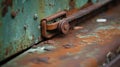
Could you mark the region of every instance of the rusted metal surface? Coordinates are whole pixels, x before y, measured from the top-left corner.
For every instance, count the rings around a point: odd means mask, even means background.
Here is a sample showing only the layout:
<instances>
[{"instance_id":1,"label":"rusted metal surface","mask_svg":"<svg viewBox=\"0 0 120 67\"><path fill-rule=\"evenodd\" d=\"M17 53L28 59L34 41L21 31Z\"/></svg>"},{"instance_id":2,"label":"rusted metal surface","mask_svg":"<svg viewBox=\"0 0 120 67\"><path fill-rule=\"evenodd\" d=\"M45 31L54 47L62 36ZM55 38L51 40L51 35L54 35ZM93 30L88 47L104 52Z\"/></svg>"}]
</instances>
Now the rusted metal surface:
<instances>
[{"instance_id":1,"label":"rusted metal surface","mask_svg":"<svg viewBox=\"0 0 120 67\"><path fill-rule=\"evenodd\" d=\"M119 55L120 51L119 52L120 42L120 13L120 9L118 9L120 6L120 5L110 9L105 12L98 15L92 19L90 19L83 22L85 23L81 23L77 26L83 27L78 29L74 28L74 30L70 30L69 34L65 36L64 35L60 35L47 41L41 43L32 48L21 55L15 58L4 65L2 66L5 67L41 67L68 67L66 66L73 67L104 67L104 66L109 63L106 62L111 52L112 53L116 55L116 56ZM46 46L49 46L47 45L55 47L58 49L54 49L50 51L48 51L44 50ZM105 22L97 22L96 20L100 18L103 18L108 20ZM38 49L39 46L39 50L36 50L34 49ZM43 49L43 52L40 51L42 51ZM36 46L37 48L35 48Z\"/></svg>"},{"instance_id":2,"label":"rusted metal surface","mask_svg":"<svg viewBox=\"0 0 120 67\"><path fill-rule=\"evenodd\" d=\"M74 21L72 20L78 19L96 10L99 9L108 3L109 3L113 0L104 0L106 1L101 2L103 3L99 2L86 8L77 12L74 14L64 19L65 20L69 22Z\"/></svg>"},{"instance_id":3,"label":"rusted metal surface","mask_svg":"<svg viewBox=\"0 0 120 67\"><path fill-rule=\"evenodd\" d=\"M1 4L2 8L3 6L2 13L3 18L4 17L8 11L9 5L12 9L13 3L13 1L11 0L4 0Z\"/></svg>"},{"instance_id":4,"label":"rusted metal surface","mask_svg":"<svg viewBox=\"0 0 120 67\"><path fill-rule=\"evenodd\" d=\"M85 5L88 1L89 0L74 0L74 2L69 0L0 0L0 62L3 61L8 58L12 56L17 53L21 52L23 50L28 48L34 44L39 43L37 42L42 41L41 33L40 20L42 20L42 18L49 16L56 13L60 11L67 10L67 11L71 10L75 8L78 9ZM53 26L48 25L48 30L55 29ZM75 3L72 5L68 4L70 3ZM51 23L53 22L48 22ZM51 19L50 17L49 19ZM59 20L58 18L57 20Z\"/></svg>"},{"instance_id":5,"label":"rusted metal surface","mask_svg":"<svg viewBox=\"0 0 120 67\"><path fill-rule=\"evenodd\" d=\"M38 38L40 35L40 31L39 33L40 28L38 28L39 26L39 22L41 18L40 18L36 20L34 20L34 14L39 14L41 8L40 8L39 4L40 4L42 0L40 2L39 0L33 1L29 0L31 1L23 0L0 0L0 24L3 24L0 27L0 63L13 55L20 52L25 49L29 48L31 46L36 42L39 42Z\"/></svg>"},{"instance_id":6,"label":"rusted metal surface","mask_svg":"<svg viewBox=\"0 0 120 67\"><path fill-rule=\"evenodd\" d=\"M80 10L74 14L71 15L65 18L64 16L63 20L55 21L57 22L50 25L49 26L48 28L45 22L48 21L55 19L55 18L66 14L66 12L61 12L57 14L54 15L42 20L41 23L42 27L41 25L42 29L41 33L42 31L42 36L46 38L51 38L54 34L55 36L55 33L47 36L47 34L46 30L48 30L50 28L51 31L51 28L50 27L52 27L54 31L56 28L56 31L59 30L59 32L63 34L67 34L70 28L70 24L69 23L74 20L79 19L84 16L87 15L92 12L96 10L101 8L102 7L103 7L107 4L111 2L113 0L105 0L105 1L97 3L86 8L82 10ZM73 0L72 1L71 3L75 1ZM48 29L46 29L47 27ZM73 9L73 6L72 7Z\"/></svg>"},{"instance_id":7,"label":"rusted metal surface","mask_svg":"<svg viewBox=\"0 0 120 67\"><path fill-rule=\"evenodd\" d=\"M90 36L84 35L87 37L83 38L79 38L80 36L80 35L76 37L75 37L76 35L72 33L70 33L70 35L66 36L70 38L60 38L60 37L53 39L57 44L57 47L59 44L59 48L53 51L47 52L42 54L36 53L38 52L28 53L30 52L24 54L23 56L13 60L6 65L4 66L6 67L19 65L19 67L27 66L30 67L35 67L33 66L37 67L41 66L48 67L64 67L68 66L73 67L98 67L100 64L101 66L104 61L105 63L107 53L110 51L115 51L115 50L119 45L120 47L119 43L120 44L119 40L120 40L118 36L120 35L119 29L112 29L104 30L100 29L102 30L96 31L96 35L99 35L97 36L101 38L97 38L97 37L93 35L94 36ZM74 46L70 48L67 47L67 49L62 47L62 45L64 45L70 42L73 43ZM105 35L108 34L107 36ZM72 42L71 40L72 38ZM112 31L114 32L111 32ZM98 32L100 33L97 33ZM116 35L117 34L119 35ZM106 37L103 37L104 36Z\"/></svg>"}]
</instances>

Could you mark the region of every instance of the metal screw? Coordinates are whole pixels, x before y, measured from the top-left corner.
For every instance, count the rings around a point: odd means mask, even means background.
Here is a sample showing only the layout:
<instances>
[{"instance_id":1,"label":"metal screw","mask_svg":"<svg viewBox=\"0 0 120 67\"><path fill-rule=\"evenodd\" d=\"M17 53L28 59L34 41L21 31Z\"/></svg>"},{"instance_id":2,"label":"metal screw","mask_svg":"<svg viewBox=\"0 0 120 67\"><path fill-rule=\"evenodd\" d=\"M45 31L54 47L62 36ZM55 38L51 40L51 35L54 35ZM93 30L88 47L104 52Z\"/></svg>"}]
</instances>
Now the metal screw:
<instances>
[{"instance_id":1,"label":"metal screw","mask_svg":"<svg viewBox=\"0 0 120 67\"><path fill-rule=\"evenodd\" d=\"M38 19L38 15L36 14L34 14L34 20L37 20Z\"/></svg>"},{"instance_id":2,"label":"metal screw","mask_svg":"<svg viewBox=\"0 0 120 67\"><path fill-rule=\"evenodd\" d=\"M14 19L16 17L17 13L14 11L11 12L11 17Z\"/></svg>"}]
</instances>

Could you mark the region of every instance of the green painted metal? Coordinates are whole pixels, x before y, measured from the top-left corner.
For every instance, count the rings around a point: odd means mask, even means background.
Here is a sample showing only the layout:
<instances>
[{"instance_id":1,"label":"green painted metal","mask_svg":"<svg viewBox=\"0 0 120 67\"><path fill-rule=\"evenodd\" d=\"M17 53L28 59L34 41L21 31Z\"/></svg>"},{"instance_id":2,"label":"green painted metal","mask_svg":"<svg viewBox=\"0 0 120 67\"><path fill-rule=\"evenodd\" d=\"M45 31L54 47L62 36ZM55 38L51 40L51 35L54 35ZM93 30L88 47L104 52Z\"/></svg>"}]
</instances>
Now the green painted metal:
<instances>
[{"instance_id":1,"label":"green painted metal","mask_svg":"<svg viewBox=\"0 0 120 67\"><path fill-rule=\"evenodd\" d=\"M42 39L38 38L41 36L40 29L40 20L43 18L53 14L59 11L65 10L69 10L71 8L70 3L70 1L74 1L75 3L75 8L79 8L86 4L88 0L0 0L0 61L7 58L12 55L22 50L27 48L33 44L36 43ZM15 17L11 17L11 12L16 12L16 16ZM3 15L6 9L7 10L4 16ZM7 1L7 3L4 3L4 1ZM4 8L7 6L7 7L5 10ZM11 2L11 4L8 3ZM38 19L35 19L36 18Z\"/></svg>"},{"instance_id":2,"label":"green painted metal","mask_svg":"<svg viewBox=\"0 0 120 67\"><path fill-rule=\"evenodd\" d=\"M79 8L86 4L88 0L76 0L75 5L76 3L76 8Z\"/></svg>"},{"instance_id":3,"label":"green painted metal","mask_svg":"<svg viewBox=\"0 0 120 67\"><path fill-rule=\"evenodd\" d=\"M1 19L0 23L1 21L0 31L1 35L0 33L0 60L2 60L22 50L28 47L33 44L33 43L38 41L38 37L40 36L40 29L38 29L39 24L39 20L41 19L35 20L33 19L34 15L35 14L39 13L39 2L41 1L37 0L35 1L31 0L27 1L28 0L12 0L12 7L10 6L7 7L7 11L8 10L5 15L6 16L2 16L0 19ZM11 12L13 11L17 12L17 14L15 18L12 18L11 16ZM5 8L3 7L7 5L3 5L0 7ZM2 11L3 9L0 10L2 14ZM3 3L3 1L0 2ZM10 0L5 0L8 1Z\"/></svg>"}]
</instances>

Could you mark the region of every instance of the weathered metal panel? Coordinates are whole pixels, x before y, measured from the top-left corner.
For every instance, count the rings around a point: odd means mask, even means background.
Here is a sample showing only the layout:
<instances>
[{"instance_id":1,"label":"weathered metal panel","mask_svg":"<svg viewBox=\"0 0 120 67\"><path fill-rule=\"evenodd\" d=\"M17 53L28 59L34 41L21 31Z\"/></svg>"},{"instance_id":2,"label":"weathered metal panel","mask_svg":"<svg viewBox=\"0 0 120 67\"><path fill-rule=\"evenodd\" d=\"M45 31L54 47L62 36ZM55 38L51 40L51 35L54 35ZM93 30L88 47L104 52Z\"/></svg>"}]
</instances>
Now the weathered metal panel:
<instances>
[{"instance_id":1,"label":"weathered metal panel","mask_svg":"<svg viewBox=\"0 0 120 67\"><path fill-rule=\"evenodd\" d=\"M79 8L86 4L88 0L0 0L0 61L20 51L32 45L32 44L37 42L41 40L40 35L41 37L40 28L40 20L43 18L53 14L59 11L65 10L69 10L73 8Z\"/></svg>"},{"instance_id":2,"label":"weathered metal panel","mask_svg":"<svg viewBox=\"0 0 120 67\"><path fill-rule=\"evenodd\" d=\"M21 50L26 48L28 47L35 42L38 41L38 38L40 35L39 29L40 30L38 27L39 25L39 20L41 19L35 20L34 19L34 15L39 13L39 2L41 1L37 0L35 1L31 0L27 1L28 0L2 0L1 3L1 8L0 12L1 11L0 15L1 13L1 17L0 19L1 19L0 23L1 21L0 31L1 35L0 33L0 46L1 44L0 51L0 60L1 60L14 54L17 52L21 51Z\"/></svg>"},{"instance_id":3,"label":"weathered metal panel","mask_svg":"<svg viewBox=\"0 0 120 67\"><path fill-rule=\"evenodd\" d=\"M119 14L120 9L118 9L120 6L119 4L119 6L115 6L115 8L111 8L111 9L104 12L91 19L84 21L84 23L79 25L79 24L73 28L75 30L71 30L68 35L64 36L58 36L49 40L43 42L39 44L34 46L30 49L24 53L13 59L4 65L2 66L5 67L43 67L68 67L66 66L73 67L103 67L111 61L118 55L120 54L120 41L119 43L120 37L120 24L119 20L120 16L120 12ZM99 18L103 18L108 20L105 22L98 22L95 20L101 19ZM79 18L78 22L82 22L80 20ZM87 9L82 9L85 10ZM47 53L42 53L45 52Z\"/></svg>"}]
</instances>

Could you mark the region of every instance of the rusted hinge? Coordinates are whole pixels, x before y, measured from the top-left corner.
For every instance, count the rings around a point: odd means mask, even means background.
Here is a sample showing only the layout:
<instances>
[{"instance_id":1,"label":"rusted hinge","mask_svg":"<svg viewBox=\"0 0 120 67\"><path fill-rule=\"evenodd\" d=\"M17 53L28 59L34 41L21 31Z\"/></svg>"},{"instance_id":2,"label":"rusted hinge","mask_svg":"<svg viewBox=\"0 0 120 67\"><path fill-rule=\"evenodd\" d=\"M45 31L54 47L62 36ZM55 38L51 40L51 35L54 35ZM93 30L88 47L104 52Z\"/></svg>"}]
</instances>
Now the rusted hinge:
<instances>
[{"instance_id":1,"label":"rusted hinge","mask_svg":"<svg viewBox=\"0 0 120 67\"><path fill-rule=\"evenodd\" d=\"M56 33L56 32L60 32L64 34L66 34L69 30L69 23L68 22L58 21L54 19L59 19L60 20L64 18L66 18L66 11L62 11L60 12L59 12L53 15L48 17L41 20L41 26L42 30L41 28L42 37L46 38L50 38L58 33ZM53 33L49 33L46 31L53 31L51 30L56 30L55 33L51 32ZM52 21L52 23L48 24L48 22L49 22Z\"/></svg>"}]
</instances>

